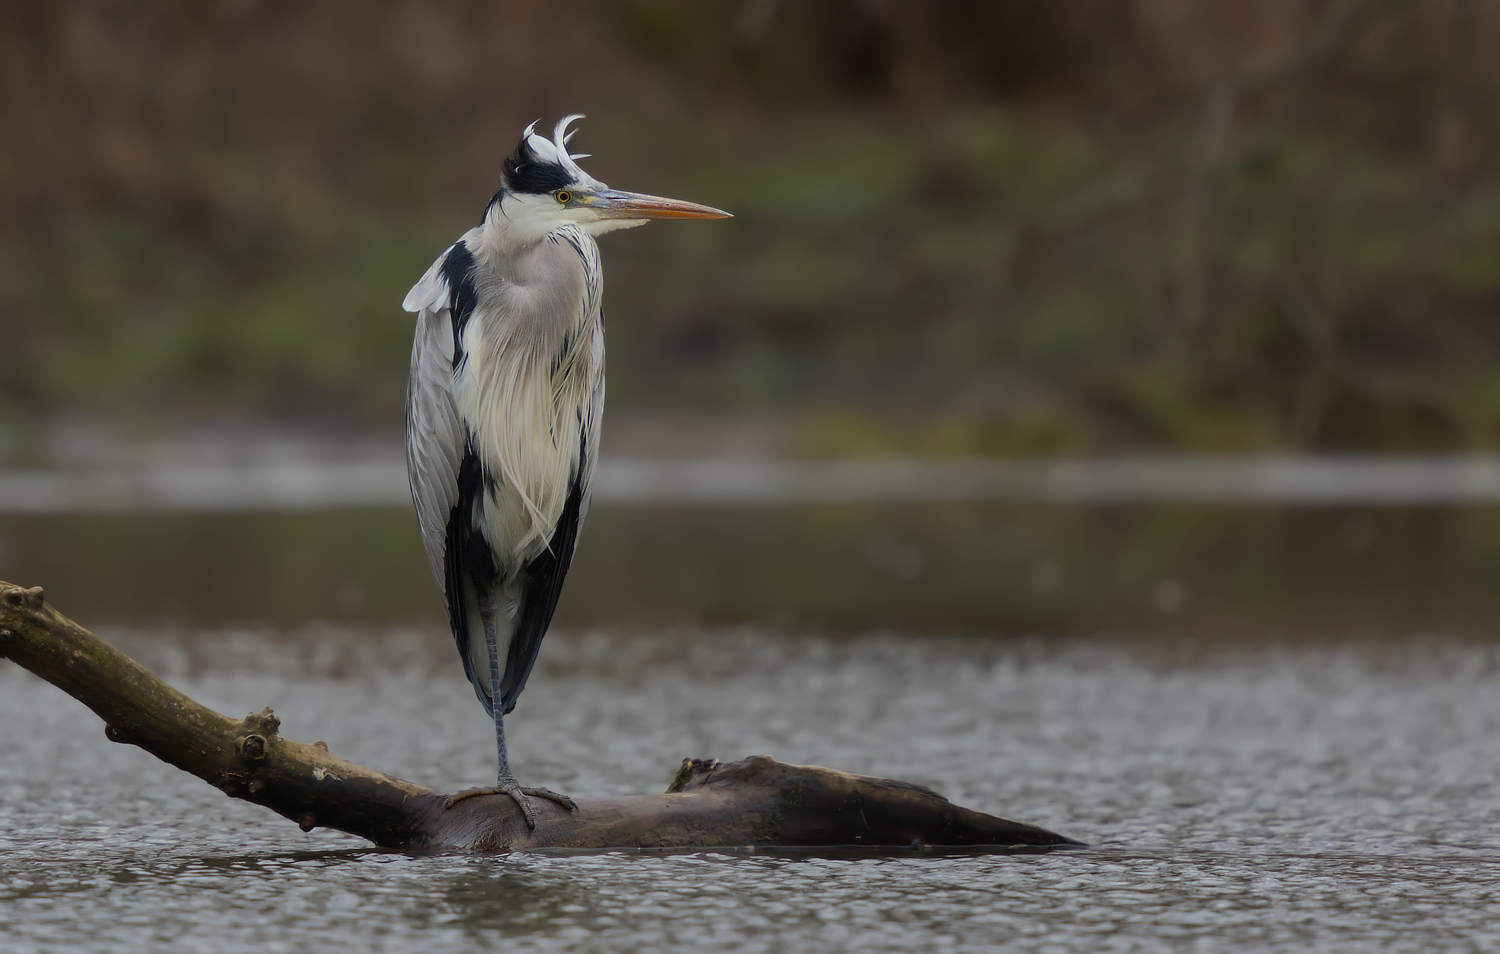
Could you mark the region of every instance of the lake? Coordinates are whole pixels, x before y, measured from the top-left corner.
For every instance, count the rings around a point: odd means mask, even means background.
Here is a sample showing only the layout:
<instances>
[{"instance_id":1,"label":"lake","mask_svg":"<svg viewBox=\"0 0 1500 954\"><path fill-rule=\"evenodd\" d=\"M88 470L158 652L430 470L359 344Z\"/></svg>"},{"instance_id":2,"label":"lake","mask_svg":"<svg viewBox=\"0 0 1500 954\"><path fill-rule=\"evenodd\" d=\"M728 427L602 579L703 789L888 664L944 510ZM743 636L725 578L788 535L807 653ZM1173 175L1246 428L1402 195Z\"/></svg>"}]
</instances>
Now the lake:
<instances>
[{"instance_id":1,"label":"lake","mask_svg":"<svg viewBox=\"0 0 1500 954\"><path fill-rule=\"evenodd\" d=\"M1089 850L1018 856L849 852L541 853L491 858L375 852L347 835L298 827L105 738L98 720L77 702L6 663L0 672L0 949L19 952L536 951L1225 950L1261 951L1482 950L1500 945L1500 648L1492 634L1496 513L1484 508L1029 507L912 505L900 507L602 508L588 530L560 620L509 728L514 766L525 781L588 794L663 791L683 756L730 759L757 754L930 784L958 803L1040 825L1089 843ZM0 579L48 584L50 598L200 701L233 716L271 704L290 738L327 740L333 753L443 789L466 787L492 774L490 726L463 679L407 515L377 510L329 514L9 517L0 522Z\"/></svg>"}]
</instances>

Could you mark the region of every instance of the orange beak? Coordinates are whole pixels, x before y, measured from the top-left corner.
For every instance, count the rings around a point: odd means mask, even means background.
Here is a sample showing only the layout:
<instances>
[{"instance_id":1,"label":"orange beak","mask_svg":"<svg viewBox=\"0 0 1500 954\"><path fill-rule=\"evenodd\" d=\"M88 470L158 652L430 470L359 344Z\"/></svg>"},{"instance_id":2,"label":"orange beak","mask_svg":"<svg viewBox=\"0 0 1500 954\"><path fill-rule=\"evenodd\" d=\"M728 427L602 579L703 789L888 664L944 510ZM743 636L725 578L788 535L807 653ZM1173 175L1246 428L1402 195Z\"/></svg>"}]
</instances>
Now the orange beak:
<instances>
[{"instance_id":1,"label":"orange beak","mask_svg":"<svg viewBox=\"0 0 1500 954\"><path fill-rule=\"evenodd\" d=\"M638 219L716 219L732 217L730 213L706 206L679 200L643 194L606 190L591 195L577 197L587 206L596 210L605 218Z\"/></svg>"}]
</instances>

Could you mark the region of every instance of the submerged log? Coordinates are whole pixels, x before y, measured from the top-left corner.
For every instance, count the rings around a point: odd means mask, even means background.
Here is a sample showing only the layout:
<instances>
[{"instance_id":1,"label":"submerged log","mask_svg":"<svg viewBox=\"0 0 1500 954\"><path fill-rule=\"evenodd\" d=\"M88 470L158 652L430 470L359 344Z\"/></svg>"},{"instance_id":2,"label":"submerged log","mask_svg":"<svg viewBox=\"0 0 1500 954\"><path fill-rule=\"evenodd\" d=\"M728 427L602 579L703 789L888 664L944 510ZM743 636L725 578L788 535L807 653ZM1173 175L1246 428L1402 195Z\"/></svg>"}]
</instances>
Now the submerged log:
<instances>
[{"instance_id":1,"label":"submerged log","mask_svg":"<svg viewBox=\"0 0 1500 954\"><path fill-rule=\"evenodd\" d=\"M136 746L232 796L261 805L297 822L303 829L331 827L391 849L499 852L532 849L887 846L913 848L947 846L1002 850L1077 847L1080 843L1040 828L959 807L925 786L784 763L762 755L731 763L688 759L664 794L602 798L576 797L576 813L544 800L534 800L538 826L532 832L509 797L491 795L468 798L448 807L444 794L333 756L323 742L304 744L280 736L278 719L268 708L236 721L202 706L162 681L114 647L46 605L42 590L0 582L0 653L84 703L104 720L107 739Z\"/></svg>"}]
</instances>

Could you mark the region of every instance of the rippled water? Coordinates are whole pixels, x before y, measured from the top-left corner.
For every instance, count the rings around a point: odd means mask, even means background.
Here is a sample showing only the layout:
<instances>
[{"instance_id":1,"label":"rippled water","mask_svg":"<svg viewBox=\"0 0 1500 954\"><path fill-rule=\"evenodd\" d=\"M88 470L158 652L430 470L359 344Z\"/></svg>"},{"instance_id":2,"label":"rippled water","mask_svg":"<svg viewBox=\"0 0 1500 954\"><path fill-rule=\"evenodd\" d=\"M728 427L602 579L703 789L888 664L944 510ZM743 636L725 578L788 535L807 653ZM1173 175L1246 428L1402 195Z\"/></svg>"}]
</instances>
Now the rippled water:
<instances>
[{"instance_id":1,"label":"rippled water","mask_svg":"<svg viewBox=\"0 0 1500 954\"><path fill-rule=\"evenodd\" d=\"M4 663L0 681L0 951L625 951L630 950L1163 950L1326 951L1494 949L1500 933L1500 646L1472 640L1212 644L1127 639L998 641L877 635L833 640L797 632L750 630L554 633L511 728L514 763L524 780L585 793L660 791L684 755L733 758L756 753L929 783L960 803L1036 823L1094 844L1091 850L1036 856L750 853L414 856L369 851L351 837L297 827L105 739L99 722L74 700ZM441 633L313 626L293 631L190 633L111 631L108 636L206 704L235 715L271 703L291 738L327 740L335 753L443 788L483 781L491 771L488 727Z\"/></svg>"}]
</instances>

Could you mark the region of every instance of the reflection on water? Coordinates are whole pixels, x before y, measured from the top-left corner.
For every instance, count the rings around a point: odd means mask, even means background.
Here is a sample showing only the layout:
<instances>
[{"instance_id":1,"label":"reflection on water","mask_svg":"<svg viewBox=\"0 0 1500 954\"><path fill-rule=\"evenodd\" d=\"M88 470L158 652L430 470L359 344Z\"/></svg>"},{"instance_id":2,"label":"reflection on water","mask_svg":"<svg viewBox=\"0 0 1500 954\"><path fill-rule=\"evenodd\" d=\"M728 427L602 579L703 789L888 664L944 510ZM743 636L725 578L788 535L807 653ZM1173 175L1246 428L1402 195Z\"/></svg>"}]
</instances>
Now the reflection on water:
<instances>
[{"instance_id":1,"label":"reflection on water","mask_svg":"<svg viewBox=\"0 0 1500 954\"><path fill-rule=\"evenodd\" d=\"M961 803L1031 821L1093 843L1093 850L1044 856L990 857L843 853L539 854L517 857L410 856L373 851L338 833L310 833L105 739L96 719L75 701L9 666L0 675L0 950L200 951L784 950L1410 950L1493 945L1500 937L1500 645L1456 639L1194 642L1176 638L1011 640L873 635L830 639L797 628L568 630L550 636L511 731L514 765L527 780L588 794L661 790L683 755L731 758L759 752L928 783ZM292 738L325 738L336 753L448 789L470 784L491 772L489 726L465 685L447 635L435 629L314 624L291 629L181 630L111 629L108 636L207 704L234 714L273 704Z\"/></svg>"},{"instance_id":2,"label":"reflection on water","mask_svg":"<svg viewBox=\"0 0 1500 954\"><path fill-rule=\"evenodd\" d=\"M570 626L764 622L845 631L871 628L982 633L1138 631L1310 635L1334 632L1488 631L1500 610L1500 507L1286 508L1193 505L1103 506L914 503L910 504L760 507L595 507L559 607L559 623ZM318 513L90 515L0 518L0 579L45 585L53 603L85 622L217 626L244 620L294 627L309 619L439 624L440 606L409 510L399 508Z\"/></svg>"}]
</instances>

